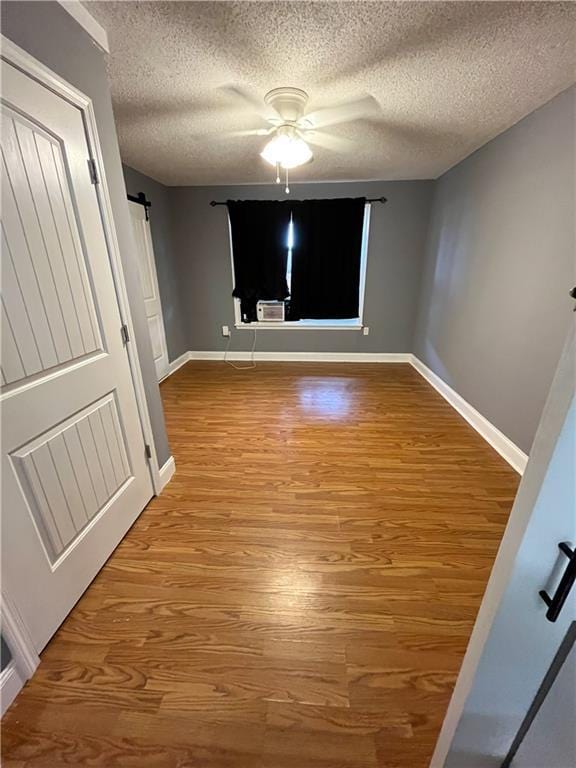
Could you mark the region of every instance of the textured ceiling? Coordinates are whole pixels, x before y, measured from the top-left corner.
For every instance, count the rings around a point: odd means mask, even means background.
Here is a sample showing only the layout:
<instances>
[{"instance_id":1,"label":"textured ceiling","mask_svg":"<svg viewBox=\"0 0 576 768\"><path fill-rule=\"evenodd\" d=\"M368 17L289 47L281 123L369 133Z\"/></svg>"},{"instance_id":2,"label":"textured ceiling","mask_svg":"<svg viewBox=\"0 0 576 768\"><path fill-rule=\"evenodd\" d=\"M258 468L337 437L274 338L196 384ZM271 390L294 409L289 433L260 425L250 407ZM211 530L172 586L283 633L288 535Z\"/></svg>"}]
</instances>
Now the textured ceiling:
<instances>
[{"instance_id":1,"label":"textured ceiling","mask_svg":"<svg viewBox=\"0 0 576 768\"><path fill-rule=\"evenodd\" d=\"M191 185L269 182L274 172L259 156L265 138L229 136L225 133L266 125L242 95L248 94L259 102L268 90L289 84L309 92L311 110L371 94L379 109L370 118L331 128L332 134L353 140L355 148L351 153L314 148L315 161L295 171L294 181L434 178L574 82L576 63L575 31L576 5L572 3L538 2L140 2L118 2L88 2L87 7L108 32L111 49L109 65L114 107L124 162L167 185Z\"/></svg>"}]
</instances>

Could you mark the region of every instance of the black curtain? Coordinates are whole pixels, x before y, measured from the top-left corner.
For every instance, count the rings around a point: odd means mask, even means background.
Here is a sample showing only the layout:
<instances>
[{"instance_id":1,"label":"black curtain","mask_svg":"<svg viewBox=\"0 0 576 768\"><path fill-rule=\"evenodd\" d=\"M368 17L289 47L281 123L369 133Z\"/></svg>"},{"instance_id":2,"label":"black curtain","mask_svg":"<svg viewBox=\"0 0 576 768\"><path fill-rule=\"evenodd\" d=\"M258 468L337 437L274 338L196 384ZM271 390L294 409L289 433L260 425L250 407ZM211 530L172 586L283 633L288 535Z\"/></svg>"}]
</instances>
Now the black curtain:
<instances>
[{"instance_id":1,"label":"black curtain","mask_svg":"<svg viewBox=\"0 0 576 768\"><path fill-rule=\"evenodd\" d=\"M233 295L241 300L242 321L256 321L256 304L258 300L284 300L289 294L286 278L287 258L287 236L290 217L290 206L286 201L227 201L231 228L235 285Z\"/></svg>"},{"instance_id":2,"label":"black curtain","mask_svg":"<svg viewBox=\"0 0 576 768\"><path fill-rule=\"evenodd\" d=\"M360 267L365 198L327 200L310 200L292 203L295 239L292 260L290 319L342 319L359 317L359 305Z\"/></svg>"}]
</instances>

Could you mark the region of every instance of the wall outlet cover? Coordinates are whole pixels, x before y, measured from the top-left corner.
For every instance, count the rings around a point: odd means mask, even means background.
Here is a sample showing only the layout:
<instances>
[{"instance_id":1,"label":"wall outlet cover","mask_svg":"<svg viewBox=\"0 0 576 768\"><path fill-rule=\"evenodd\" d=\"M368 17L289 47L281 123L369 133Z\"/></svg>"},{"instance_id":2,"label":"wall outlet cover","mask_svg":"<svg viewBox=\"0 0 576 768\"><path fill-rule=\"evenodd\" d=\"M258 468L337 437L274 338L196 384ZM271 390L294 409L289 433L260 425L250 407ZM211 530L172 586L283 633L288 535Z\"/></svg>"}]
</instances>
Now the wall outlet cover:
<instances>
[{"instance_id":1,"label":"wall outlet cover","mask_svg":"<svg viewBox=\"0 0 576 768\"><path fill-rule=\"evenodd\" d=\"M364 326L363 329L363 335L367 336L368 334L369 336L369 330L370 330L368 326Z\"/></svg>"},{"instance_id":2,"label":"wall outlet cover","mask_svg":"<svg viewBox=\"0 0 576 768\"><path fill-rule=\"evenodd\" d=\"M230 326L224 325L222 327L222 334L225 338L226 337L230 336L230 331L229 327Z\"/></svg>"}]
</instances>

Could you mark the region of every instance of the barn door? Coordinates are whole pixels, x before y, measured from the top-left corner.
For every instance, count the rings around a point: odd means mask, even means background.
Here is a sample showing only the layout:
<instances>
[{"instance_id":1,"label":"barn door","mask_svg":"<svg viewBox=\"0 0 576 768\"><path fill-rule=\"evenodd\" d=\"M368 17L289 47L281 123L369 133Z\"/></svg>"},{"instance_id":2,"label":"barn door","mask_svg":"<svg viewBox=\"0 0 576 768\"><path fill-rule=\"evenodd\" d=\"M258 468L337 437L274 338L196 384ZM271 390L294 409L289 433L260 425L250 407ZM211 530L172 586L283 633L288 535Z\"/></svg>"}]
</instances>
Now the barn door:
<instances>
[{"instance_id":1,"label":"barn door","mask_svg":"<svg viewBox=\"0 0 576 768\"><path fill-rule=\"evenodd\" d=\"M158 381L167 376L169 363L165 333L151 233L149 220L147 214L147 208L143 205L130 201L129 204L136 244L139 269L149 331Z\"/></svg>"},{"instance_id":2,"label":"barn door","mask_svg":"<svg viewBox=\"0 0 576 768\"><path fill-rule=\"evenodd\" d=\"M2 566L3 586L15 603L38 651L42 649L151 497L152 487L127 354L121 334L121 321L97 197L91 177L88 146L82 111L9 63L2 61L2 313L1 397L2 417Z\"/></svg>"}]
</instances>

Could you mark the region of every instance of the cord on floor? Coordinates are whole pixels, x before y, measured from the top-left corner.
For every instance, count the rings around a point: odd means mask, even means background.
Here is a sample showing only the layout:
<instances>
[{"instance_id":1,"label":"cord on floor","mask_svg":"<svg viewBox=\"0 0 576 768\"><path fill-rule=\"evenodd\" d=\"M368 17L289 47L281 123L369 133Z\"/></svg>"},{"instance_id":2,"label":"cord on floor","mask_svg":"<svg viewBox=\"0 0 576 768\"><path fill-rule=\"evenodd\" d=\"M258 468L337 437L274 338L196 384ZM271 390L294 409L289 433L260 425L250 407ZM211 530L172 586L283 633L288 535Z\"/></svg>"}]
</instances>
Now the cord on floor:
<instances>
[{"instance_id":1,"label":"cord on floor","mask_svg":"<svg viewBox=\"0 0 576 768\"><path fill-rule=\"evenodd\" d=\"M250 370L256 368L255 356L255 351L257 336L257 330L255 327L253 330L253 341L251 350L251 354L250 365L242 366L238 366L233 362L227 359L231 342L232 335L231 331L230 333L224 355L224 362L232 367L236 370Z\"/></svg>"}]
</instances>

